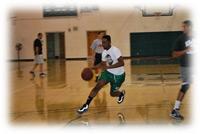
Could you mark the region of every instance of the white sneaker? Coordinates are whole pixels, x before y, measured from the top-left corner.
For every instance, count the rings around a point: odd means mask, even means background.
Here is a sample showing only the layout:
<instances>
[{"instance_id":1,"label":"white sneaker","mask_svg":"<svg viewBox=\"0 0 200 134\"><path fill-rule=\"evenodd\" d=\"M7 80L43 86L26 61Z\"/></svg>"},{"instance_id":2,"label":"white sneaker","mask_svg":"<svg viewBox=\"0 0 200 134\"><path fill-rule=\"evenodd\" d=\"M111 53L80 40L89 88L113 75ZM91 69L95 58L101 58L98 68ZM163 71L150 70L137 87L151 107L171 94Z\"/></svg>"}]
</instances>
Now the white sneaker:
<instances>
[{"instance_id":1,"label":"white sneaker","mask_svg":"<svg viewBox=\"0 0 200 134\"><path fill-rule=\"evenodd\" d=\"M118 103L119 104L123 102L125 95L125 90L122 90L122 95L119 96L117 101Z\"/></svg>"},{"instance_id":2,"label":"white sneaker","mask_svg":"<svg viewBox=\"0 0 200 134\"><path fill-rule=\"evenodd\" d=\"M80 114L81 114L87 111L89 107L89 105L88 104L84 104L79 110L76 111Z\"/></svg>"}]
</instances>

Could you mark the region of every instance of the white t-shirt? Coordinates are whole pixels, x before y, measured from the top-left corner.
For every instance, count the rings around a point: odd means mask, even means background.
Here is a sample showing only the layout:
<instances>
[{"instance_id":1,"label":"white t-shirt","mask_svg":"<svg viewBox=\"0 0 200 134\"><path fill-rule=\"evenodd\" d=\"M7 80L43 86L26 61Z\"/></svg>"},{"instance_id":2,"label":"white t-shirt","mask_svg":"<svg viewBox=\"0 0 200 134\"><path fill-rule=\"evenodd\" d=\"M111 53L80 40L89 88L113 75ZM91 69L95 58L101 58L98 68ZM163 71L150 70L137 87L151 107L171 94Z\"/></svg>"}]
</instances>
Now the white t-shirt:
<instances>
[{"instance_id":1,"label":"white t-shirt","mask_svg":"<svg viewBox=\"0 0 200 134\"><path fill-rule=\"evenodd\" d=\"M118 62L118 58L121 56L122 56L120 51L117 47L113 46L110 46L112 47L108 50L104 50L102 54L102 61L106 61L107 62L107 66L112 65ZM107 71L115 75L120 75L124 73L125 72L124 70L124 66L119 67L110 69L107 69Z\"/></svg>"},{"instance_id":2,"label":"white t-shirt","mask_svg":"<svg viewBox=\"0 0 200 134\"><path fill-rule=\"evenodd\" d=\"M95 39L92 44L91 47L95 52L101 54L104 50L102 44L102 40L98 39Z\"/></svg>"}]
</instances>

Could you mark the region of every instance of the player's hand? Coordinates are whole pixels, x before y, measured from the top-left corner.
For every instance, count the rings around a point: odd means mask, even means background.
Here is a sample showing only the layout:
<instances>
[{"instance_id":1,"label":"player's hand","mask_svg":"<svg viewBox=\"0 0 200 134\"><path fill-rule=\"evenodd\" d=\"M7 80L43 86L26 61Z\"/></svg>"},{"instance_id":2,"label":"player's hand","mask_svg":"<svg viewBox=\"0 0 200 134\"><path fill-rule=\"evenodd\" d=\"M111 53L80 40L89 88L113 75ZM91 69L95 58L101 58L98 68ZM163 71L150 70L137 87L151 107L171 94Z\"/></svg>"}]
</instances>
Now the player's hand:
<instances>
[{"instance_id":1,"label":"player's hand","mask_svg":"<svg viewBox=\"0 0 200 134\"><path fill-rule=\"evenodd\" d=\"M187 52L192 50L192 48L190 47L188 47L186 48Z\"/></svg>"},{"instance_id":2,"label":"player's hand","mask_svg":"<svg viewBox=\"0 0 200 134\"><path fill-rule=\"evenodd\" d=\"M95 66L91 66L93 67L88 67L93 70L97 69L97 67Z\"/></svg>"},{"instance_id":3,"label":"player's hand","mask_svg":"<svg viewBox=\"0 0 200 134\"><path fill-rule=\"evenodd\" d=\"M187 47L186 49L186 53L189 54L193 53L192 52L192 48L191 47Z\"/></svg>"}]
</instances>

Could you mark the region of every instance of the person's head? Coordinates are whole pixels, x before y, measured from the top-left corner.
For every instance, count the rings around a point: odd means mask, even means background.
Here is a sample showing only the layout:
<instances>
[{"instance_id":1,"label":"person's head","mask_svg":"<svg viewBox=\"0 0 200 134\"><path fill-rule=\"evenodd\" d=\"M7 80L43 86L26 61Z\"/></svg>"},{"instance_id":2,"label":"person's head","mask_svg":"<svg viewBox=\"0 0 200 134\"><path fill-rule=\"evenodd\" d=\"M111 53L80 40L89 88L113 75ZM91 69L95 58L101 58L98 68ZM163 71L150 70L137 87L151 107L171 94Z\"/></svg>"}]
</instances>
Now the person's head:
<instances>
[{"instance_id":1,"label":"person's head","mask_svg":"<svg viewBox=\"0 0 200 134\"><path fill-rule=\"evenodd\" d=\"M191 32L192 28L192 24L190 20L186 20L182 22L182 24L183 32L187 34Z\"/></svg>"},{"instance_id":2,"label":"person's head","mask_svg":"<svg viewBox=\"0 0 200 134\"><path fill-rule=\"evenodd\" d=\"M97 35L99 39L102 39L105 34L105 32L101 31L102 32L98 32Z\"/></svg>"},{"instance_id":3,"label":"person's head","mask_svg":"<svg viewBox=\"0 0 200 134\"><path fill-rule=\"evenodd\" d=\"M102 45L104 49L108 50L111 46L111 39L110 35L104 35L102 39Z\"/></svg>"},{"instance_id":4,"label":"person's head","mask_svg":"<svg viewBox=\"0 0 200 134\"><path fill-rule=\"evenodd\" d=\"M42 33L38 33L37 36L39 39L42 39L43 35Z\"/></svg>"}]
</instances>

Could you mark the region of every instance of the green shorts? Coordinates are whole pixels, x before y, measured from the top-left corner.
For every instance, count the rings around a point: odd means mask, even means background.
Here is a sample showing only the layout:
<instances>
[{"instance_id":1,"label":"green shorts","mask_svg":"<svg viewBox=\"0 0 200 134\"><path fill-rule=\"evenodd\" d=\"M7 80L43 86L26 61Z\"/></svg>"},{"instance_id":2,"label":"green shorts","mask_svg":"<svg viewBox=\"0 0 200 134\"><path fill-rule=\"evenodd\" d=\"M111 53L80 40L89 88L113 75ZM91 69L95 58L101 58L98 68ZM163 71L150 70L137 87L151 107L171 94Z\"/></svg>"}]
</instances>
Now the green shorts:
<instances>
[{"instance_id":1,"label":"green shorts","mask_svg":"<svg viewBox=\"0 0 200 134\"><path fill-rule=\"evenodd\" d=\"M125 79L125 73L124 73L120 75L115 75L111 73L106 70L102 72L101 73L98 79L99 80L103 80L110 83L112 92L114 92L120 88Z\"/></svg>"}]
</instances>

